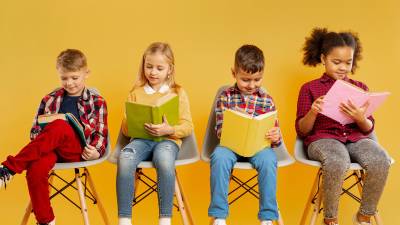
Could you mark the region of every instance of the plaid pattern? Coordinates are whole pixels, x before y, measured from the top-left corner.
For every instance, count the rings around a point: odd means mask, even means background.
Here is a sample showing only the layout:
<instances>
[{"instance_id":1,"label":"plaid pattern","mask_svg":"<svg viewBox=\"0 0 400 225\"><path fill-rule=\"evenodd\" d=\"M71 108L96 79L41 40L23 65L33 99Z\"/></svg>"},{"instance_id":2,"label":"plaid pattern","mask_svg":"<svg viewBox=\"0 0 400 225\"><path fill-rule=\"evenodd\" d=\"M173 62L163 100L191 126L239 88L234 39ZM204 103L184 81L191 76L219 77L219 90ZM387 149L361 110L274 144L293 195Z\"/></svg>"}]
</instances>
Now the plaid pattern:
<instances>
[{"instance_id":1,"label":"plaid pattern","mask_svg":"<svg viewBox=\"0 0 400 225\"><path fill-rule=\"evenodd\" d=\"M374 130L374 126L366 133L361 132L356 123L346 124L348 125L342 125L338 122L321 114L318 114L314 124L313 130L308 134L302 134L299 129L298 121L308 113L314 100L321 96L326 94L333 85L335 80L324 73L320 78L307 83L302 86L299 95L297 105L297 113L295 127L298 136L302 138L305 146L308 146L312 142L324 138L332 138L344 143L349 142L355 142L363 138L367 138L369 134ZM368 87L361 82L350 79L346 76L343 80L359 87L368 92ZM372 116L368 117L374 124L374 120Z\"/></svg>"},{"instance_id":2,"label":"plaid pattern","mask_svg":"<svg viewBox=\"0 0 400 225\"><path fill-rule=\"evenodd\" d=\"M219 139L221 137L221 133L223 121L223 111L226 109L231 109L244 112L254 117L263 114L276 110L275 105L271 96L267 94L264 88L259 88L256 92L251 95L243 95L236 85L229 87L221 93L221 94L217 99L215 111L216 115L216 122L215 131Z\"/></svg>"},{"instance_id":3,"label":"plaid pattern","mask_svg":"<svg viewBox=\"0 0 400 225\"><path fill-rule=\"evenodd\" d=\"M80 99L78 101L78 107L80 118L80 120L84 127L84 132L86 139L86 143L92 145L99 151L100 155L104 154L107 143L108 132L107 123L107 109L105 100L100 96L85 88ZM66 92L64 88L59 88L44 97L40 104L37 114L34 119L30 135L31 140L35 139L41 131L40 127L37 120L39 115L46 114L53 114L59 112L61 103Z\"/></svg>"}]
</instances>

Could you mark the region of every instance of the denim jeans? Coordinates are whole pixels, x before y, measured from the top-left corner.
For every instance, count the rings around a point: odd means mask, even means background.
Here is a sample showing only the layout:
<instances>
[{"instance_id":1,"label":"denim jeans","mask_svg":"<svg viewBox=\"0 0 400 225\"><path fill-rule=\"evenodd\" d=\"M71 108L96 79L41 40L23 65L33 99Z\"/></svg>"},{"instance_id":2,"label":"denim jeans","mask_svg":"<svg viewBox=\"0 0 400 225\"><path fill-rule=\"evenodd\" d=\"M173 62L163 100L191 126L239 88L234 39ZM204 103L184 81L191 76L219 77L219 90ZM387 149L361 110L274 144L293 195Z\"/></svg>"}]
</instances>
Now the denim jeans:
<instances>
[{"instance_id":1,"label":"denim jeans","mask_svg":"<svg viewBox=\"0 0 400 225\"><path fill-rule=\"evenodd\" d=\"M158 184L157 188L159 209L159 217L171 217L172 215L173 198L175 183L175 161L178 154L179 148L175 142L169 140L165 140L160 142L155 142L150 140L140 139L134 139L121 150L118 160L117 181L116 180L117 190L118 212L119 217L132 217L132 202L134 197L135 173L138 165L141 161L148 160L152 160L157 172L157 180Z\"/></svg>"},{"instance_id":2,"label":"denim jeans","mask_svg":"<svg viewBox=\"0 0 400 225\"><path fill-rule=\"evenodd\" d=\"M211 160L210 164L211 170L211 202L208 211L208 215L211 217L223 219L227 217L229 212L228 195L230 177L234 164L238 161L249 161L258 172L258 182L260 195L258 219L263 220L278 220L278 212L276 198L276 182L277 158L274 150L270 148L265 148L252 157L246 158L238 155L226 147L217 146L211 155Z\"/></svg>"}]
</instances>

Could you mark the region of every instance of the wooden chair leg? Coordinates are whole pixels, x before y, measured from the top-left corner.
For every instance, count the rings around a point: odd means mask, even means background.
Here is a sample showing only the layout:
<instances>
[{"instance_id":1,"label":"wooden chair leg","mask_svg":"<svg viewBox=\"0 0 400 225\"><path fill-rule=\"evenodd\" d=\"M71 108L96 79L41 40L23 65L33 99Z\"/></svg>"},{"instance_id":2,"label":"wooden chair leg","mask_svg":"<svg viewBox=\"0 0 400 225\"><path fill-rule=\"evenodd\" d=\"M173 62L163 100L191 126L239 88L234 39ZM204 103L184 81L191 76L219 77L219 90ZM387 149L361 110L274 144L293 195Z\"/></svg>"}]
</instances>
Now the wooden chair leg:
<instances>
[{"instance_id":1,"label":"wooden chair leg","mask_svg":"<svg viewBox=\"0 0 400 225\"><path fill-rule=\"evenodd\" d=\"M178 204L179 210L180 211L183 222L184 225L190 225L190 224L185 207L183 201L182 196L180 190L180 188L176 179L175 180L175 193Z\"/></svg>"},{"instance_id":2,"label":"wooden chair leg","mask_svg":"<svg viewBox=\"0 0 400 225\"><path fill-rule=\"evenodd\" d=\"M177 172L176 173L176 180L179 187L182 198L184 205L185 209L186 209L189 221L190 224L193 225L195 224L193 218L190 208L189 204L188 199L187 199L179 178Z\"/></svg>"},{"instance_id":3,"label":"wooden chair leg","mask_svg":"<svg viewBox=\"0 0 400 225\"><path fill-rule=\"evenodd\" d=\"M377 211L374 216L375 221L376 225L383 225L383 223L378 211Z\"/></svg>"},{"instance_id":4,"label":"wooden chair leg","mask_svg":"<svg viewBox=\"0 0 400 225\"><path fill-rule=\"evenodd\" d=\"M140 180L141 174L140 176L141 170L142 169L137 169L136 173L135 174L135 180L134 195L134 199L136 198L137 194L137 193L139 189L138 187L139 187Z\"/></svg>"},{"instance_id":5,"label":"wooden chair leg","mask_svg":"<svg viewBox=\"0 0 400 225\"><path fill-rule=\"evenodd\" d=\"M312 200L316 190L317 190L319 177L321 172L321 170L320 168L317 174L312 187L308 198L304 209L302 217L300 223L300 225L305 225L306 221L310 208Z\"/></svg>"},{"instance_id":6,"label":"wooden chair leg","mask_svg":"<svg viewBox=\"0 0 400 225\"><path fill-rule=\"evenodd\" d=\"M106 211L103 205L95 188L94 182L93 181L88 170L85 168L84 170L86 174L88 180L89 186L97 202L97 205L104 222L105 225L110 225L110 223L106 213Z\"/></svg>"},{"instance_id":7,"label":"wooden chair leg","mask_svg":"<svg viewBox=\"0 0 400 225\"><path fill-rule=\"evenodd\" d=\"M314 205L313 211L312 212L310 221L310 225L315 225L318 218L320 208L322 200L322 189L320 189L320 191L317 195L316 201ZM322 175L322 170L321 168L318 172L316 179L316 188L320 186L319 177L321 173ZM315 188L314 191L316 190ZM311 200L310 201L311 203Z\"/></svg>"},{"instance_id":8,"label":"wooden chair leg","mask_svg":"<svg viewBox=\"0 0 400 225\"><path fill-rule=\"evenodd\" d=\"M30 214L31 214L33 209L32 207L32 203L30 199L29 202L26 208L22 221L20 225L27 225L28 221L29 221ZM51 191L51 187L50 186L53 182L53 178L52 173L54 171L52 171L49 176L49 185L50 183L49 187L49 191Z\"/></svg>"},{"instance_id":9,"label":"wooden chair leg","mask_svg":"<svg viewBox=\"0 0 400 225\"><path fill-rule=\"evenodd\" d=\"M82 183L80 176L80 174L79 169L75 169L75 177L78 190L78 193L80 201L81 209L84 222L85 225L89 225L88 210L86 205L85 196Z\"/></svg>"},{"instance_id":10,"label":"wooden chair leg","mask_svg":"<svg viewBox=\"0 0 400 225\"><path fill-rule=\"evenodd\" d=\"M30 215L32 212L32 204L30 200L29 201L29 202L26 208L25 213L22 220L21 225L27 225Z\"/></svg>"},{"instance_id":11,"label":"wooden chair leg","mask_svg":"<svg viewBox=\"0 0 400 225\"><path fill-rule=\"evenodd\" d=\"M276 221L278 225L284 225L283 218L280 211L279 206L278 205L278 216L279 216L277 221Z\"/></svg>"},{"instance_id":12,"label":"wooden chair leg","mask_svg":"<svg viewBox=\"0 0 400 225\"><path fill-rule=\"evenodd\" d=\"M211 218L210 221L209 225L213 225L215 218Z\"/></svg>"}]
</instances>

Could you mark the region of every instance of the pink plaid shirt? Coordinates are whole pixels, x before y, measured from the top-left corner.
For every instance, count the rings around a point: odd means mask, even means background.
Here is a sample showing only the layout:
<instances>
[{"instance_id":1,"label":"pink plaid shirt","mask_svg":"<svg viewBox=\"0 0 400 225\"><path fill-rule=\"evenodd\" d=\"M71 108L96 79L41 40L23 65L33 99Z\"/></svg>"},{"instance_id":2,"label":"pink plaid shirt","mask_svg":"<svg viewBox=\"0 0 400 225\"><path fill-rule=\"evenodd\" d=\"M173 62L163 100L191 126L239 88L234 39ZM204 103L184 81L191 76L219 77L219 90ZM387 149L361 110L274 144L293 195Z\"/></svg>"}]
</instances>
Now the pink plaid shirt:
<instances>
[{"instance_id":1,"label":"pink plaid shirt","mask_svg":"<svg viewBox=\"0 0 400 225\"><path fill-rule=\"evenodd\" d=\"M104 154L107 144L108 131L107 122L107 109L105 100L99 95L94 93L88 89L85 88L81 96L78 101L78 108L81 122L84 127L84 132L87 144L95 147L102 156ZM32 139L36 138L42 130L38 123L37 119L39 115L46 114L53 114L59 112L63 97L66 93L65 89L59 88L44 97L41 102L36 116L33 122L33 126L31 130L30 137Z\"/></svg>"},{"instance_id":2,"label":"pink plaid shirt","mask_svg":"<svg viewBox=\"0 0 400 225\"><path fill-rule=\"evenodd\" d=\"M367 132L363 133L359 128L356 123L346 124L348 125L342 125L338 122L321 114L318 114L311 132L307 135L300 132L298 122L302 118L308 113L314 100L321 96L326 94L333 85L335 80L324 73L319 79L316 79L306 83L301 88L297 103L297 114L295 126L296 130L298 136L303 139L304 145L307 146L314 141L324 138L330 138L335 139L344 143L349 142L355 142L368 136L373 130L374 126ZM343 80L348 82L361 88L368 91L368 87L361 82L345 77ZM374 124L374 120L372 116L368 117L372 122Z\"/></svg>"}]
</instances>

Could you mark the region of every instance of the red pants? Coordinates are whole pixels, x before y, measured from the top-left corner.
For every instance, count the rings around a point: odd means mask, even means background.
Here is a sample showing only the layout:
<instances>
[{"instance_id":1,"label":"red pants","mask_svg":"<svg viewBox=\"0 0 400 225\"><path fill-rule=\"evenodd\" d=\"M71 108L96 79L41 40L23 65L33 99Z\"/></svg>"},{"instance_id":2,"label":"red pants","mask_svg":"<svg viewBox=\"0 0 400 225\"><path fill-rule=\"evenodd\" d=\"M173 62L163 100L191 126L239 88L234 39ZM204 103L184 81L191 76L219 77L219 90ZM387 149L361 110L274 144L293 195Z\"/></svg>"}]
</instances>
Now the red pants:
<instances>
[{"instance_id":1,"label":"red pants","mask_svg":"<svg viewBox=\"0 0 400 225\"><path fill-rule=\"evenodd\" d=\"M82 147L78 136L67 122L62 120L56 120L46 126L38 136L27 145L15 156L8 156L6 161L1 163L15 173L21 173L25 170L27 170L26 176L28 187L33 209L36 219L40 223L46 223L51 222L54 218L53 210L50 204L49 193L48 175L50 171L54 166L56 162L76 162L81 160Z\"/></svg>"}]
</instances>

